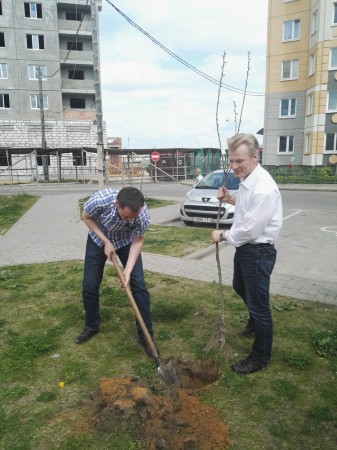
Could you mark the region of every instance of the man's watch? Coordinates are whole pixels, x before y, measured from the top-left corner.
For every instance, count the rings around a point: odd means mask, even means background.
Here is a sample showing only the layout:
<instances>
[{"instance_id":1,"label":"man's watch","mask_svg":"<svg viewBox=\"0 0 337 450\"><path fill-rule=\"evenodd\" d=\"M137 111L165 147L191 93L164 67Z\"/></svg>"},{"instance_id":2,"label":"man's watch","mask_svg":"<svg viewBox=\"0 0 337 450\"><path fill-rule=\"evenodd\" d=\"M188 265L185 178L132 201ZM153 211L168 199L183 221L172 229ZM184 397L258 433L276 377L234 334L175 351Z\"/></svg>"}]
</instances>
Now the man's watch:
<instances>
[{"instance_id":1,"label":"man's watch","mask_svg":"<svg viewBox=\"0 0 337 450\"><path fill-rule=\"evenodd\" d=\"M225 241L226 240L225 237L224 233L222 231L219 236L220 241Z\"/></svg>"}]
</instances>

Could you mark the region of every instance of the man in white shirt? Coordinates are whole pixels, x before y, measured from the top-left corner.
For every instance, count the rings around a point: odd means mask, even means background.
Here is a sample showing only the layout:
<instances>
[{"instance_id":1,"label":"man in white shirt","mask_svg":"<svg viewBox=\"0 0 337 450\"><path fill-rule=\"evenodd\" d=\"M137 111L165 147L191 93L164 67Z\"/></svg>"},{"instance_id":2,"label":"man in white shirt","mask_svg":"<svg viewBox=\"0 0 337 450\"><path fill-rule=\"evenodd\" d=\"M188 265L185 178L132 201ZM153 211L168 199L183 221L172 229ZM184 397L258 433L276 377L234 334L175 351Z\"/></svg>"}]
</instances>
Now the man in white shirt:
<instances>
[{"instance_id":1,"label":"man in white shirt","mask_svg":"<svg viewBox=\"0 0 337 450\"><path fill-rule=\"evenodd\" d=\"M200 168L197 168L195 172L195 184L198 184L203 178L203 176L202 176Z\"/></svg>"},{"instance_id":2,"label":"man in white shirt","mask_svg":"<svg viewBox=\"0 0 337 450\"><path fill-rule=\"evenodd\" d=\"M273 327L269 298L270 277L276 260L276 251L274 243L279 234L282 224L282 202L279 190L275 182L268 172L259 165L258 158L258 143L255 137L249 134L238 134L228 140L229 156L230 165L236 176L240 177L241 181L237 196L233 197L224 187L220 188L217 197L220 201L236 205L233 224L230 230L226 231L216 230L212 231L212 239L214 243L225 241L236 247L234 262L233 287L237 294L241 296L247 307L249 314L249 320L245 328L239 335L244 336L256 336L250 353L247 358L231 366L232 370L237 373L246 374L260 370L267 366L271 356Z\"/></svg>"}]
</instances>

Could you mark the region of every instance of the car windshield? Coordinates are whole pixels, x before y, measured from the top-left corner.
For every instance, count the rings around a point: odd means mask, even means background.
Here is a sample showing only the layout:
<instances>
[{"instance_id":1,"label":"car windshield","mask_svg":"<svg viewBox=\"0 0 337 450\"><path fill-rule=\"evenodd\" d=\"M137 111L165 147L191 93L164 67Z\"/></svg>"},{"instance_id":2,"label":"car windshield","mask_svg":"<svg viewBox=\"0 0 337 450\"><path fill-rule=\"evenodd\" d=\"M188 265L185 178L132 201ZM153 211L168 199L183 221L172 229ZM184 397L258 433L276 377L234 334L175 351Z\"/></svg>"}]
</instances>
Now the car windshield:
<instances>
[{"instance_id":1,"label":"car windshield","mask_svg":"<svg viewBox=\"0 0 337 450\"><path fill-rule=\"evenodd\" d=\"M194 189L218 189L224 185L224 180L225 176L224 172L212 172L205 176L199 184ZM240 179L234 175L234 173L230 172L226 174L226 188L230 190L237 190L239 187Z\"/></svg>"}]
</instances>

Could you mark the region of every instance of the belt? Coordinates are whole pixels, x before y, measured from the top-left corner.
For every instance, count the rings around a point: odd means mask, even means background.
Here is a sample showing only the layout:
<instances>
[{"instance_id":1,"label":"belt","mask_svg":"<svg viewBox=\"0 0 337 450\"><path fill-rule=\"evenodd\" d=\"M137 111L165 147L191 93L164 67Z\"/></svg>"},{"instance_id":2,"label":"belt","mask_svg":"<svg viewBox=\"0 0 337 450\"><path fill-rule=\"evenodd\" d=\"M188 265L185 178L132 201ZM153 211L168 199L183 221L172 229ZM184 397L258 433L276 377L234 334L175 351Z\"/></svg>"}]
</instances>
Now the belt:
<instances>
[{"instance_id":1,"label":"belt","mask_svg":"<svg viewBox=\"0 0 337 450\"><path fill-rule=\"evenodd\" d=\"M271 243L246 243L239 247L239 248L241 247L245 247L250 246L260 248L268 247L272 247L275 245Z\"/></svg>"}]
</instances>

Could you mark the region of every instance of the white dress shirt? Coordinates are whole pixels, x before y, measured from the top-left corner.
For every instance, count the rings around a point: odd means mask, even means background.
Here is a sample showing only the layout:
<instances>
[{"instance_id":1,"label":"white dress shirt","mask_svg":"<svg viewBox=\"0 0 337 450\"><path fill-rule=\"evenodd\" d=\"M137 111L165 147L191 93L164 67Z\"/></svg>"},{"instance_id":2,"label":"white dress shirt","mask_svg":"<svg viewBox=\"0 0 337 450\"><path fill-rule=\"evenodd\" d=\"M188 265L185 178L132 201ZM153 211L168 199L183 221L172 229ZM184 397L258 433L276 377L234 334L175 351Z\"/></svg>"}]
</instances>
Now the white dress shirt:
<instances>
[{"instance_id":1,"label":"white dress shirt","mask_svg":"<svg viewBox=\"0 0 337 450\"><path fill-rule=\"evenodd\" d=\"M258 164L248 177L241 182L236 198L233 224L230 230L224 233L227 241L232 245L238 247L248 243L256 244L261 243L268 243L273 244L279 234L282 224L282 219L283 215L282 208L282 199L277 185L269 173Z\"/></svg>"}]
</instances>

